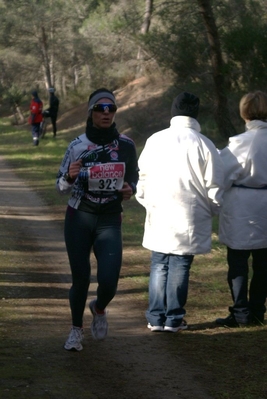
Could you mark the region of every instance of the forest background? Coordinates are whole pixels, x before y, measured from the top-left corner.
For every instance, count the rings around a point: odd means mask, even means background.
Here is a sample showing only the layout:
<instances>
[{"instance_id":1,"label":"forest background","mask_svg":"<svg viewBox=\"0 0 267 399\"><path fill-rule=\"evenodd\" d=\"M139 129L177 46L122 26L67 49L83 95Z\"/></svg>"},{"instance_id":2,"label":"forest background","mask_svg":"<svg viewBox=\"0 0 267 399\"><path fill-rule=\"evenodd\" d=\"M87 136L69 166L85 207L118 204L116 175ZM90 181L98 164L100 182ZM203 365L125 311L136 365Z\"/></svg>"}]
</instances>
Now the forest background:
<instances>
[{"instance_id":1,"label":"forest background","mask_svg":"<svg viewBox=\"0 0 267 399\"><path fill-rule=\"evenodd\" d=\"M224 145L230 135L243 131L245 123L239 118L238 105L241 96L248 91L266 90L267 33L265 0L189 0L164 1L154 0L0 0L0 152L19 178L23 179L45 202L46 206L38 207L32 192L32 202L23 201L24 183L14 191L13 181L2 167L4 189L0 191L19 201L18 209L29 212L20 219L7 202L2 211L0 227L1 321L0 325L1 359L1 398L111 398L150 398L153 385L153 398L200 397L203 393L194 385L198 382L216 399L263 399L267 398L266 365L266 324L262 327L229 330L216 327L214 318L225 316L230 297L226 279L227 269L225 247L218 242L216 219L214 227L212 253L195 259L190 279L190 289L187 307L187 319L190 329L181 335L150 337L143 315L147 305L147 291L149 275L149 255L141 246L143 230L144 211L133 198L125 207L124 238L124 265L120 281L121 291L113 303L121 312L112 313L110 339L102 350L91 344L89 335L83 358L69 357L61 348L69 318L67 299L70 278L66 262L57 262L56 273L43 246L47 245L53 256L64 257L65 251L59 252L62 239L57 229L47 227L44 210L62 230L66 198L58 196L53 188L56 173L67 145L84 128L89 93L103 85L115 92L119 107L116 117L120 132L133 137L140 152L147 136L169 125L171 100L181 91L188 90L199 96L201 100L199 119L203 132L217 144ZM51 124L44 139L35 150L31 144L30 126L26 126L32 89L37 89L46 106L49 86L54 86L60 100L59 131L56 140L51 137ZM128 312L118 326L118 314L124 315L130 305L135 317L130 320ZM89 355L96 363L93 371L87 364ZM99 379L98 370L104 370L105 379ZM163 356L154 351L154 347L162 348ZM184 377L193 374L194 384ZM29 231L39 229L33 239ZM196 393L190 396L190 386Z\"/></svg>"},{"instance_id":2,"label":"forest background","mask_svg":"<svg viewBox=\"0 0 267 399\"><path fill-rule=\"evenodd\" d=\"M161 95L162 107L169 110L171 101L178 92L185 90L193 92L201 98L202 118L208 126L209 134L219 138L226 139L240 131L241 122L238 111L238 102L245 92L259 89L266 90L267 33L266 0L136 0L132 1L118 0L0 0L0 110L3 114L8 110L12 109L16 123L24 123L31 91L36 88L44 102L48 100L47 88L53 86L60 98L62 111L87 100L89 93L96 88L105 86L112 90L118 90L140 76L145 76L157 83L162 80L166 81L166 90Z\"/></svg>"}]
</instances>

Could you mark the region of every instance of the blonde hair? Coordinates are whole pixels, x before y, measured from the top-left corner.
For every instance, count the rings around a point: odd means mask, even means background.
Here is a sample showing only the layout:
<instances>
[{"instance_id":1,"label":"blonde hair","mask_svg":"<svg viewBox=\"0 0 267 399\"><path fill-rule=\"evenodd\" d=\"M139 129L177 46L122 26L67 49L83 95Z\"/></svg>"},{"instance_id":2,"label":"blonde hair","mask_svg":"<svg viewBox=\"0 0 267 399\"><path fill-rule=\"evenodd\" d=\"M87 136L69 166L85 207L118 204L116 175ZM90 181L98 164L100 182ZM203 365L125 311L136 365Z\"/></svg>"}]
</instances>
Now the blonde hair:
<instances>
[{"instance_id":1,"label":"blonde hair","mask_svg":"<svg viewBox=\"0 0 267 399\"><path fill-rule=\"evenodd\" d=\"M240 101L239 108L240 112L240 116L245 120L256 120L254 119L266 121L267 119L267 94L261 91L254 91L256 92L251 92L243 96Z\"/></svg>"}]
</instances>

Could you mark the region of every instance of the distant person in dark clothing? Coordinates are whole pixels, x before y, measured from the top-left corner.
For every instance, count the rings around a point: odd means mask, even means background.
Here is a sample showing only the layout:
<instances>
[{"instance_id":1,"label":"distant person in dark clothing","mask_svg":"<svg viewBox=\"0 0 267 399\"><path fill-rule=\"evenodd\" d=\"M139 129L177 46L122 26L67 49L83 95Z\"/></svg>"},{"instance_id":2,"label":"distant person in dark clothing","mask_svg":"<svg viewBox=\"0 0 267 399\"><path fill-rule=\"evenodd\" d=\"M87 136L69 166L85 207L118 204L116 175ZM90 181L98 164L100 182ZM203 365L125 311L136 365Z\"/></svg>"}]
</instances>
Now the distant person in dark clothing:
<instances>
[{"instance_id":1,"label":"distant person in dark clothing","mask_svg":"<svg viewBox=\"0 0 267 399\"><path fill-rule=\"evenodd\" d=\"M43 119L42 111L43 109L43 104L38 95L37 91L34 91L30 94L32 94L32 99L30 105L30 112L31 112L30 116L28 120L29 124L31 124L32 128L32 132L33 144L34 146L38 146L39 143L40 125Z\"/></svg>"},{"instance_id":2,"label":"distant person in dark clothing","mask_svg":"<svg viewBox=\"0 0 267 399\"><path fill-rule=\"evenodd\" d=\"M50 117L53 129L53 134L55 138L56 136L57 130L57 126L56 124L58 112L59 104L59 99L56 97L54 88L49 88L48 90L50 94L49 108L43 112L45 117Z\"/></svg>"}]
</instances>

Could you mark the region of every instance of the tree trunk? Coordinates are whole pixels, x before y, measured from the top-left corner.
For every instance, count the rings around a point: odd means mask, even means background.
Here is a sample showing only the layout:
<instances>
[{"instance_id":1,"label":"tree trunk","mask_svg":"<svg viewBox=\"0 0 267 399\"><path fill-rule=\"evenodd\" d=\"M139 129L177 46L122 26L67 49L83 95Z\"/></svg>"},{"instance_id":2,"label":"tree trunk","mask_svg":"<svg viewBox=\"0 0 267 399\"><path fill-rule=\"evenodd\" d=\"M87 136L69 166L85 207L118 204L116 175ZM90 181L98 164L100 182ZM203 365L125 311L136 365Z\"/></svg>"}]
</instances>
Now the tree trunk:
<instances>
[{"instance_id":1,"label":"tree trunk","mask_svg":"<svg viewBox=\"0 0 267 399\"><path fill-rule=\"evenodd\" d=\"M48 46L46 34L45 29L44 27L41 27L41 46L43 63L45 74L46 85L47 83L48 87L51 87L52 86L52 82L51 75L49 58L48 51Z\"/></svg>"},{"instance_id":2,"label":"tree trunk","mask_svg":"<svg viewBox=\"0 0 267 399\"><path fill-rule=\"evenodd\" d=\"M210 56L212 68L212 72L215 88L215 119L220 133L225 139L236 134L236 131L231 121L229 111L227 97L225 91L225 82L223 72L223 61L219 36L210 2L210 0L197 0L200 12L203 18L204 23L210 48Z\"/></svg>"},{"instance_id":3,"label":"tree trunk","mask_svg":"<svg viewBox=\"0 0 267 399\"><path fill-rule=\"evenodd\" d=\"M74 89L75 91L78 85L79 79L79 75L78 70L76 66L74 66L73 69L73 77Z\"/></svg>"},{"instance_id":4,"label":"tree trunk","mask_svg":"<svg viewBox=\"0 0 267 399\"><path fill-rule=\"evenodd\" d=\"M25 123L25 119L23 114L18 104L15 104L14 106L15 112L18 116L18 123L23 123L21 124Z\"/></svg>"},{"instance_id":5,"label":"tree trunk","mask_svg":"<svg viewBox=\"0 0 267 399\"><path fill-rule=\"evenodd\" d=\"M148 33L151 21L152 14L153 10L153 0L145 0L145 11L143 23L141 29L141 34L145 34ZM136 76L138 76L142 75L143 71L143 67L144 57L143 52L141 46L139 46L137 57L137 61L138 63L137 67Z\"/></svg>"},{"instance_id":6,"label":"tree trunk","mask_svg":"<svg viewBox=\"0 0 267 399\"><path fill-rule=\"evenodd\" d=\"M61 89L63 97L66 98L67 96L66 80L65 76L63 74L61 81Z\"/></svg>"},{"instance_id":7,"label":"tree trunk","mask_svg":"<svg viewBox=\"0 0 267 399\"><path fill-rule=\"evenodd\" d=\"M50 61L49 65L50 69L50 83L49 87L46 88L53 87L55 86L55 82L54 65L54 24L52 21L50 32L50 40L51 46L50 57Z\"/></svg>"},{"instance_id":8,"label":"tree trunk","mask_svg":"<svg viewBox=\"0 0 267 399\"><path fill-rule=\"evenodd\" d=\"M144 34L148 33L151 21L152 14L153 8L153 0L146 0L145 3L145 11L143 23L141 29L141 33Z\"/></svg>"},{"instance_id":9,"label":"tree trunk","mask_svg":"<svg viewBox=\"0 0 267 399\"><path fill-rule=\"evenodd\" d=\"M76 90L79 82L79 72L77 67L78 61L77 55L75 51L73 51L72 56L72 62L71 60L72 65L73 81L73 86L74 90Z\"/></svg>"}]
</instances>

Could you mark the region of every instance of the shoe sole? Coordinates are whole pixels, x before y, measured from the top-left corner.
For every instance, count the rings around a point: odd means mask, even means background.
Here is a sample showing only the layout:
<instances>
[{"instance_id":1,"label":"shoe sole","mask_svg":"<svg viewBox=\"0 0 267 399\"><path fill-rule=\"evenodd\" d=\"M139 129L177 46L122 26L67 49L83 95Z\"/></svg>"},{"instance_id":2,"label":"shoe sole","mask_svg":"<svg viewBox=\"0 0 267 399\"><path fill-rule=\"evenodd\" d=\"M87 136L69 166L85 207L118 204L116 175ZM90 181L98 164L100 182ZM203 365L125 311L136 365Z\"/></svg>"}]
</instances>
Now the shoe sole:
<instances>
[{"instance_id":1,"label":"shoe sole","mask_svg":"<svg viewBox=\"0 0 267 399\"><path fill-rule=\"evenodd\" d=\"M67 348L64 344L63 348L68 351L77 352L81 351L82 349L83 351L83 346L82 345L78 348L73 347L69 348Z\"/></svg>"},{"instance_id":2,"label":"shoe sole","mask_svg":"<svg viewBox=\"0 0 267 399\"><path fill-rule=\"evenodd\" d=\"M79 351L83 350L83 346L81 342L80 343L80 344L76 346L74 346L68 345L66 342L63 346L63 348L68 351Z\"/></svg>"},{"instance_id":3,"label":"shoe sole","mask_svg":"<svg viewBox=\"0 0 267 399\"><path fill-rule=\"evenodd\" d=\"M188 326L181 326L180 328L180 326L176 328L167 326L164 327L164 332L168 332L172 333L181 332L179 331L187 330L188 328Z\"/></svg>"},{"instance_id":4,"label":"shoe sole","mask_svg":"<svg viewBox=\"0 0 267 399\"><path fill-rule=\"evenodd\" d=\"M151 332L162 332L164 331L164 327L162 326L151 326L149 323L147 326L148 330L149 328Z\"/></svg>"}]
</instances>

